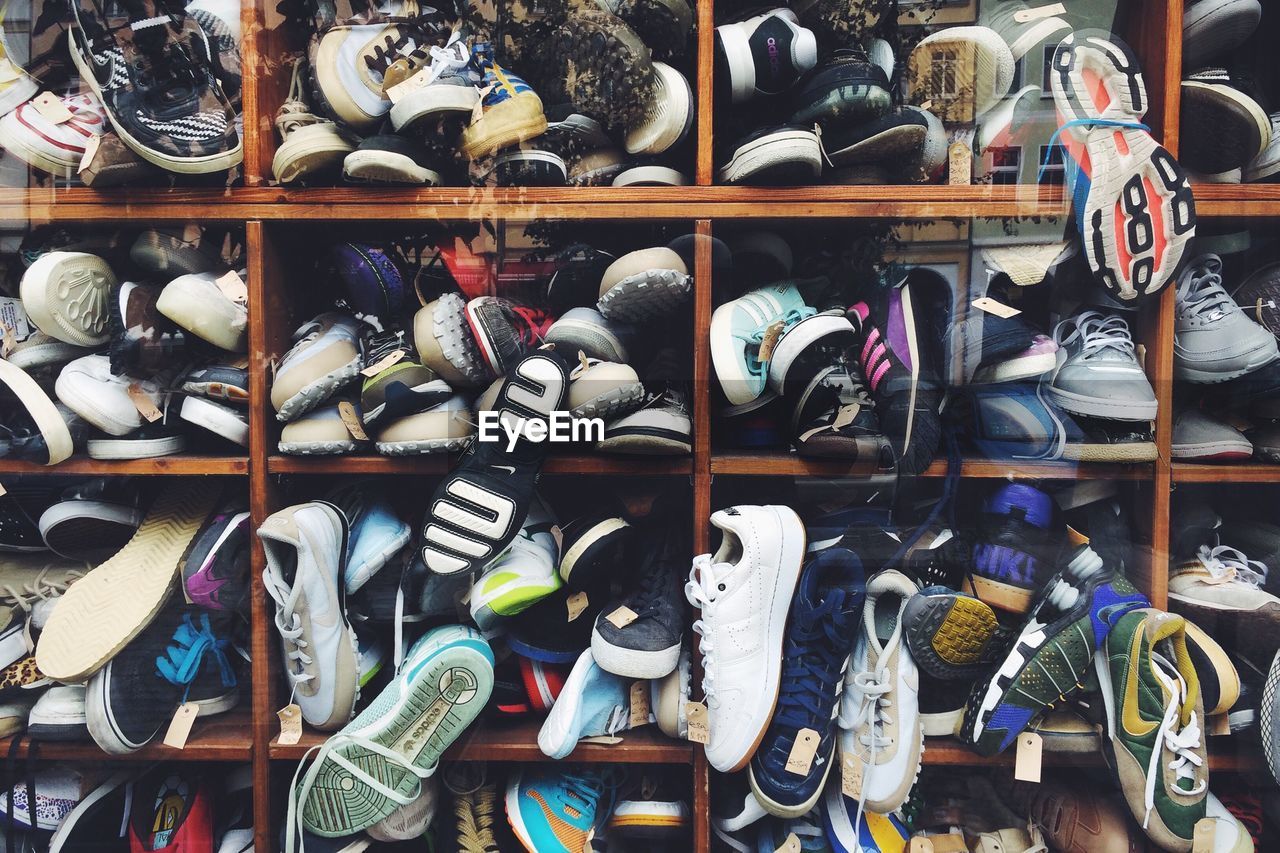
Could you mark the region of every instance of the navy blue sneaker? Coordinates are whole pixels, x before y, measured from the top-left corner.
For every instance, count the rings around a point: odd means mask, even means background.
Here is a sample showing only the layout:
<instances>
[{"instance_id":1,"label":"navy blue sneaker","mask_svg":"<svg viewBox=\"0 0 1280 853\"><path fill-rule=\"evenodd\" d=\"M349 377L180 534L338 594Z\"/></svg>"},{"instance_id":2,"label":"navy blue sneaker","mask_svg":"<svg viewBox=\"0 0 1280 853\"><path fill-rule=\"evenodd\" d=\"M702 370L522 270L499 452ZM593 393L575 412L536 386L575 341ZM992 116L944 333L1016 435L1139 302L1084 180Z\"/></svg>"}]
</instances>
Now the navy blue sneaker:
<instances>
[{"instance_id":1,"label":"navy blue sneaker","mask_svg":"<svg viewBox=\"0 0 1280 853\"><path fill-rule=\"evenodd\" d=\"M964 590L997 610L1024 615L1030 608L1033 595L1052 574L1054 505L1049 495L1026 483L1007 483L989 496L984 504L978 540L974 545L972 565Z\"/></svg>"},{"instance_id":2,"label":"navy blue sneaker","mask_svg":"<svg viewBox=\"0 0 1280 853\"><path fill-rule=\"evenodd\" d=\"M818 802L833 763L836 740L836 712L865 597L865 578L862 560L856 552L839 546L824 549L804 567L788 623L780 693L773 719L749 766L751 789L765 810L781 818L797 818L809 812ZM798 737L805 729L817 734L818 743L806 771L798 774L787 766Z\"/></svg>"}]
</instances>

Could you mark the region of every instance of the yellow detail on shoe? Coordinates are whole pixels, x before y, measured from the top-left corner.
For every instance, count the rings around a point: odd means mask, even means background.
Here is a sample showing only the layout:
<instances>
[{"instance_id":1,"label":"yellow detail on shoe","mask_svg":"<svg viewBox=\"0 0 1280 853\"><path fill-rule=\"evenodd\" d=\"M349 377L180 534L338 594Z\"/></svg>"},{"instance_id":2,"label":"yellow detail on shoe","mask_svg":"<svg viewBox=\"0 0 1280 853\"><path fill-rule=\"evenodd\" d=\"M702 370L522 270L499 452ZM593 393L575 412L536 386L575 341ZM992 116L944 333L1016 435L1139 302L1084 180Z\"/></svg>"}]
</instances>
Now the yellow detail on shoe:
<instances>
[{"instance_id":1,"label":"yellow detail on shoe","mask_svg":"<svg viewBox=\"0 0 1280 853\"><path fill-rule=\"evenodd\" d=\"M654 815L632 814L630 815L615 816L609 820L609 828L648 827L678 827L683 826L687 823L686 819L678 815Z\"/></svg>"},{"instance_id":2,"label":"yellow detail on shoe","mask_svg":"<svg viewBox=\"0 0 1280 853\"><path fill-rule=\"evenodd\" d=\"M1145 637L1145 630L1139 630L1134 632L1126 663L1125 682L1125 689L1122 707L1122 724L1127 733L1137 737L1146 737L1158 727L1158 723L1142 720L1138 705L1138 683L1139 679L1138 666Z\"/></svg>"},{"instance_id":3,"label":"yellow detail on shoe","mask_svg":"<svg viewBox=\"0 0 1280 853\"><path fill-rule=\"evenodd\" d=\"M1032 600L1032 591L989 579L971 575L966 578L964 592L971 594L991 607L1013 613L1026 613L1030 608Z\"/></svg>"},{"instance_id":4,"label":"yellow detail on shoe","mask_svg":"<svg viewBox=\"0 0 1280 853\"><path fill-rule=\"evenodd\" d=\"M975 599L956 598L946 618L934 634L931 646L941 659L952 665L966 665L976 663L996 626L996 619L990 607Z\"/></svg>"},{"instance_id":5,"label":"yellow detail on shoe","mask_svg":"<svg viewBox=\"0 0 1280 853\"><path fill-rule=\"evenodd\" d=\"M534 91L525 91L513 95L506 100L486 109L463 131L461 148L465 156L473 160L493 154L500 150L538 136L546 131L547 125L542 102Z\"/></svg>"}]
</instances>

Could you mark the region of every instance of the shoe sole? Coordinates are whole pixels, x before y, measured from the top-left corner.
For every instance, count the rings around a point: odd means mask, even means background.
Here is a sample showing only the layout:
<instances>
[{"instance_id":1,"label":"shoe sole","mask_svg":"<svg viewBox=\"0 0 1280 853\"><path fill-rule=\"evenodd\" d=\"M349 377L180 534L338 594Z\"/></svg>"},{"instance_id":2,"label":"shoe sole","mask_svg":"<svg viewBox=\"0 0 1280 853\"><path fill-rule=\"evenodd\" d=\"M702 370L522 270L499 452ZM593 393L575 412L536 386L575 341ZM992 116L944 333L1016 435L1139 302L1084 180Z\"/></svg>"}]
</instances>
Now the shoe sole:
<instances>
[{"instance_id":1,"label":"shoe sole","mask_svg":"<svg viewBox=\"0 0 1280 853\"><path fill-rule=\"evenodd\" d=\"M109 342L109 304L111 292L117 282L115 275L105 261L97 256L78 252L52 252L39 257L22 276L20 290L23 305L32 322L42 331L68 343L84 347L96 347Z\"/></svg>"},{"instance_id":2,"label":"shoe sole","mask_svg":"<svg viewBox=\"0 0 1280 853\"><path fill-rule=\"evenodd\" d=\"M394 442L375 442L375 448L379 454L390 456L408 456L458 452L471 440L471 436L459 438L434 439Z\"/></svg>"},{"instance_id":3,"label":"shoe sole","mask_svg":"<svg viewBox=\"0 0 1280 853\"><path fill-rule=\"evenodd\" d=\"M1158 455L1155 441L1129 442L1117 444L1068 443L1064 446L1061 458L1069 461L1115 463L1142 463L1155 461Z\"/></svg>"},{"instance_id":4,"label":"shoe sole","mask_svg":"<svg viewBox=\"0 0 1280 853\"><path fill-rule=\"evenodd\" d=\"M639 381L618 386L581 404L570 411L571 417L578 419L597 418L608 420L631 412L643 402L645 394L644 386Z\"/></svg>"},{"instance_id":5,"label":"shoe sole","mask_svg":"<svg viewBox=\"0 0 1280 853\"><path fill-rule=\"evenodd\" d=\"M1277 359L1276 349L1268 344L1256 349L1246 357L1250 359L1244 364L1239 364L1239 358L1232 359L1228 368L1203 369L1204 365L1190 366L1178 358L1175 346L1175 363L1174 367L1175 379L1201 384L1216 384L1242 377L1266 366Z\"/></svg>"},{"instance_id":6,"label":"shoe sole","mask_svg":"<svg viewBox=\"0 0 1280 853\"><path fill-rule=\"evenodd\" d=\"M866 138L842 148L827 151L827 157L834 168L883 162L900 157L910 157L910 151L919 152L925 141L927 133L927 126L920 124L905 124L887 128Z\"/></svg>"},{"instance_id":7,"label":"shoe sole","mask_svg":"<svg viewBox=\"0 0 1280 853\"><path fill-rule=\"evenodd\" d=\"M1119 401L1103 398L1097 398L1074 392L1066 391L1050 385L1049 392L1055 403L1071 414L1130 422L1143 422L1155 420L1157 412L1157 401L1153 400L1149 402Z\"/></svg>"},{"instance_id":8,"label":"shoe sole","mask_svg":"<svg viewBox=\"0 0 1280 853\"><path fill-rule=\"evenodd\" d=\"M313 410L328 399L337 391L354 380L359 374L362 362L358 354L352 361L312 381L283 403L275 416L280 423L287 423Z\"/></svg>"},{"instance_id":9,"label":"shoe sole","mask_svg":"<svg viewBox=\"0 0 1280 853\"><path fill-rule=\"evenodd\" d=\"M279 452L286 455L319 456L326 456L350 454L355 452L358 446L354 440L337 440L335 441L294 442L279 442L278 447Z\"/></svg>"},{"instance_id":10,"label":"shoe sole","mask_svg":"<svg viewBox=\"0 0 1280 853\"><path fill-rule=\"evenodd\" d=\"M687 301L692 291L692 275L669 269L651 269L628 276L619 281L598 298L597 309L603 316L612 321L631 323L641 323L658 319L676 310Z\"/></svg>"},{"instance_id":11,"label":"shoe sole","mask_svg":"<svg viewBox=\"0 0 1280 853\"><path fill-rule=\"evenodd\" d=\"M234 409L199 397L187 397L183 402L180 412L181 419L185 422L201 428L241 447L247 448L249 443L249 425L246 418L242 420Z\"/></svg>"},{"instance_id":12,"label":"shoe sole","mask_svg":"<svg viewBox=\"0 0 1280 853\"><path fill-rule=\"evenodd\" d=\"M799 818L809 813L822 797L825 791L832 766L838 763L835 759L836 751L834 747L822 763L822 778L814 793L804 801L797 804L780 803L762 791L756 779L754 761L750 765L748 771L748 779L751 792L767 812L772 816L785 819Z\"/></svg>"},{"instance_id":13,"label":"shoe sole","mask_svg":"<svg viewBox=\"0 0 1280 853\"><path fill-rule=\"evenodd\" d=\"M1171 447L1171 458L1198 461L1235 461L1248 459L1253 456L1253 445L1246 440L1223 441L1175 444Z\"/></svg>"},{"instance_id":14,"label":"shoe sole","mask_svg":"<svg viewBox=\"0 0 1280 853\"><path fill-rule=\"evenodd\" d=\"M730 161L718 171L717 178L721 183L734 184L756 182L767 184L801 185L811 183L820 176L822 168L821 146L815 134L808 131L785 131L758 139L736 149Z\"/></svg>"},{"instance_id":15,"label":"shoe sole","mask_svg":"<svg viewBox=\"0 0 1280 853\"><path fill-rule=\"evenodd\" d=\"M360 139L331 123L301 127L290 133L275 152L272 163L272 173L280 184L292 183L313 175L329 174L341 171L345 158L355 151Z\"/></svg>"},{"instance_id":16,"label":"shoe sole","mask_svg":"<svg viewBox=\"0 0 1280 853\"><path fill-rule=\"evenodd\" d=\"M1184 141L1180 156L1189 168L1201 173L1215 174L1247 166L1265 149L1271 134L1271 120L1255 101L1228 85L1188 80L1181 83L1181 97L1184 110L1181 116L1179 138Z\"/></svg>"},{"instance_id":17,"label":"shoe sole","mask_svg":"<svg viewBox=\"0 0 1280 853\"><path fill-rule=\"evenodd\" d=\"M685 455L691 453L691 438L688 430L664 429L653 427L621 427L616 429L606 426L605 438L596 444L596 449L602 452L632 455L649 455L662 456Z\"/></svg>"},{"instance_id":18,"label":"shoe sole","mask_svg":"<svg viewBox=\"0 0 1280 853\"><path fill-rule=\"evenodd\" d=\"M390 113L391 124L397 132L413 128L424 119L442 114L453 114L470 115L479 101L478 90L470 86L456 86L448 85L414 90L392 106Z\"/></svg>"},{"instance_id":19,"label":"shoe sole","mask_svg":"<svg viewBox=\"0 0 1280 853\"><path fill-rule=\"evenodd\" d=\"M575 571L580 565L585 568L600 563L603 557L618 546L625 538L630 526L624 519L615 517L601 520L586 531L565 551L558 568L560 576L566 584L570 583ZM573 579L572 583L584 586L594 578L594 574L589 578L579 572L578 577ZM606 571L612 567L606 566L602 568ZM597 565L597 571L602 570Z\"/></svg>"},{"instance_id":20,"label":"shoe sole","mask_svg":"<svg viewBox=\"0 0 1280 853\"><path fill-rule=\"evenodd\" d=\"M551 72L573 96L572 101L578 109L588 115L605 119L610 128L620 130L639 124L655 87L655 74L649 49L624 21L607 12L582 10L571 13L568 20L551 35L549 56L554 63Z\"/></svg>"},{"instance_id":21,"label":"shoe sole","mask_svg":"<svg viewBox=\"0 0 1280 853\"><path fill-rule=\"evenodd\" d=\"M0 359L0 383L5 384L22 404L35 424L47 448L48 458L47 465L55 465L70 457L74 450L74 442L65 420L54 403L35 380L27 373L4 359Z\"/></svg>"},{"instance_id":22,"label":"shoe sole","mask_svg":"<svg viewBox=\"0 0 1280 853\"><path fill-rule=\"evenodd\" d=\"M569 756L576 747L582 727L576 725L582 704L585 683L594 661L593 656L580 654L537 734L537 744L542 753L551 759L560 760Z\"/></svg>"},{"instance_id":23,"label":"shoe sole","mask_svg":"<svg viewBox=\"0 0 1280 853\"><path fill-rule=\"evenodd\" d=\"M608 643L594 627L590 644L592 656L598 665L607 672L624 678L657 680L667 676L678 666L681 647L680 641L666 649L646 650L632 649Z\"/></svg>"},{"instance_id":24,"label":"shoe sole","mask_svg":"<svg viewBox=\"0 0 1280 853\"><path fill-rule=\"evenodd\" d=\"M693 96L687 79L679 72L664 63L655 63L655 90L653 98L653 108L642 123L628 129L624 142L625 151L630 154L660 155L670 149L686 138L693 125Z\"/></svg>"},{"instance_id":25,"label":"shoe sole","mask_svg":"<svg viewBox=\"0 0 1280 853\"><path fill-rule=\"evenodd\" d=\"M978 599L955 595L914 596L908 603L904 615L904 632L914 660L932 678L947 680L962 678L975 673L976 669L996 663L1003 650L993 641L998 625L995 613L990 606Z\"/></svg>"},{"instance_id":26,"label":"shoe sole","mask_svg":"<svg viewBox=\"0 0 1280 853\"><path fill-rule=\"evenodd\" d=\"M149 625L174 591L187 550L216 504L221 488L197 481L169 487L157 498L137 532L116 555L95 568L69 588L54 607L36 649L36 661L41 672L54 680L73 683L85 681Z\"/></svg>"},{"instance_id":27,"label":"shoe sole","mask_svg":"<svg viewBox=\"0 0 1280 853\"><path fill-rule=\"evenodd\" d=\"M362 151L356 150L346 156L343 162L343 176L348 182L403 184L438 187L442 182L442 176L436 171L419 165L411 158L405 155L387 151Z\"/></svg>"},{"instance_id":28,"label":"shoe sole","mask_svg":"<svg viewBox=\"0 0 1280 853\"><path fill-rule=\"evenodd\" d=\"M1280 783L1280 738L1277 734L1276 725L1280 717L1280 707L1276 704L1280 692L1280 653L1271 662L1261 696L1259 708L1259 725L1262 743L1268 767L1273 777Z\"/></svg>"},{"instance_id":29,"label":"shoe sole","mask_svg":"<svg viewBox=\"0 0 1280 853\"><path fill-rule=\"evenodd\" d=\"M467 383L482 384L488 383L488 374L467 318L466 301L461 295L449 293L440 297L431 316L432 325L431 334L442 359L456 371ZM426 354L420 350L420 354L426 362Z\"/></svg>"},{"instance_id":30,"label":"shoe sole","mask_svg":"<svg viewBox=\"0 0 1280 853\"><path fill-rule=\"evenodd\" d=\"M54 832L49 842L48 853L60 853L69 842L70 835L77 830L78 821L95 809L97 803L108 796L119 787L128 783L137 776L134 770L127 770L117 772L84 796L66 816Z\"/></svg>"}]
</instances>

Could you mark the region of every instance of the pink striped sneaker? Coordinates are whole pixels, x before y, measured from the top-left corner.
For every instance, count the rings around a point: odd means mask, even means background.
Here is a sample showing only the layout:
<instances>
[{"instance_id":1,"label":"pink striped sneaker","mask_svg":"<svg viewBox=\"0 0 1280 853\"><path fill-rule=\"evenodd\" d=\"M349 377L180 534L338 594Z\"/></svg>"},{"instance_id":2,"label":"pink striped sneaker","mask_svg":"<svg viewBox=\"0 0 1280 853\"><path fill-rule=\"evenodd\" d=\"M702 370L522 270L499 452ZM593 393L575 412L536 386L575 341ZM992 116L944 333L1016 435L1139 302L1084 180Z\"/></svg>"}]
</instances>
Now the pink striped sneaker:
<instances>
[{"instance_id":1,"label":"pink striped sneaker","mask_svg":"<svg viewBox=\"0 0 1280 853\"><path fill-rule=\"evenodd\" d=\"M0 119L0 146L34 168L58 177L71 177L77 172L90 138L102 136L108 128L106 114L97 99L92 94L79 94L60 98L61 104L71 113L71 119L56 123L39 110L33 100L23 104Z\"/></svg>"}]
</instances>

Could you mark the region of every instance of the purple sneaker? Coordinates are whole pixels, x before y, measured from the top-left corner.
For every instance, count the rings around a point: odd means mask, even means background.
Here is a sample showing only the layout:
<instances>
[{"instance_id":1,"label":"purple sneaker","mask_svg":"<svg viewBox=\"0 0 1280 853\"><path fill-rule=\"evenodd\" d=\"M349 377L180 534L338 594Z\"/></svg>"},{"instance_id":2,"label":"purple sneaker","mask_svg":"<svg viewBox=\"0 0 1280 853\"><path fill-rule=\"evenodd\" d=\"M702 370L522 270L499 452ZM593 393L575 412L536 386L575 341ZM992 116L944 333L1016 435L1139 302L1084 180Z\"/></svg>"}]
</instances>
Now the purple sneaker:
<instances>
[{"instance_id":1,"label":"purple sneaker","mask_svg":"<svg viewBox=\"0 0 1280 853\"><path fill-rule=\"evenodd\" d=\"M383 248L363 243L342 242L330 251L330 259L345 302L356 314L387 319L395 317L404 307L406 286L399 266Z\"/></svg>"},{"instance_id":2,"label":"purple sneaker","mask_svg":"<svg viewBox=\"0 0 1280 853\"><path fill-rule=\"evenodd\" d=\"M997 610L1021 614L1029 611L1033 596L1054 569L1052 532L1054 508L1052 499L1037 488L1021 483L1009 483L1001 487L987 499L984 505L979 538L974 547L972 568L964 589Z\"/></svg>"},{"instance_id":3,"label":"purple sneaker","mask_svg":"<svg viewBox=\"0 0 1280 853\"><path fill-rule=\"evenodd\" d=\"M238 609L245 600L248 586L249 558L249 512L226 510L217 513L208 519L192 543L184 559L182 573L185 592L190 602L209 611L226 611Z\"/></svg>"}]
</instances>

